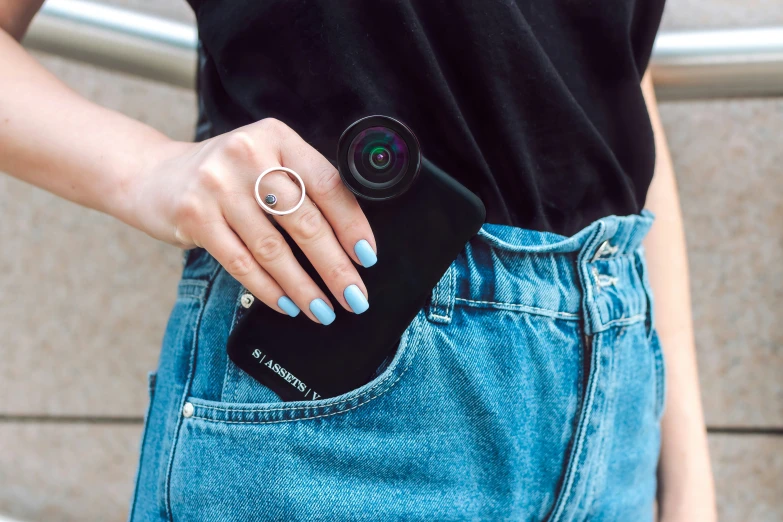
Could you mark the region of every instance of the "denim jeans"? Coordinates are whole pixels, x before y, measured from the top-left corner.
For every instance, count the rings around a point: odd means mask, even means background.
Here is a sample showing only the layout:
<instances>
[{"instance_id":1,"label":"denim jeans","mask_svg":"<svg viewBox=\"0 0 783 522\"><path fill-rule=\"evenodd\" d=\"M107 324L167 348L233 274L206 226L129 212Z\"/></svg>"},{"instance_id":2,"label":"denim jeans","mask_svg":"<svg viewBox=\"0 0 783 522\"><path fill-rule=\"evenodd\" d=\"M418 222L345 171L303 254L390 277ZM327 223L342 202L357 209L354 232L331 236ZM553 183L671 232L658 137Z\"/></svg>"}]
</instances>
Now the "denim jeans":
<instances>
[{"instance_id":1,"label":"denim jeans","mask_svg":"<svg viewBox=\"0 0 783 522\"><path fill-rule=\"evenodd\" d=\"M246 291L204 250L190 251L165 337L158 370L150 379L151 404L146 419L137 483L130 517L131 521L360 520L457 520L652 521L664 386L663 356L653 325L652 300L641 241L654 220L650 212L639 215L601 218L572 237L489 224L465 248L433 290L431 299L404 333L395 356L368 384L341 396L310 402L281 402L270 391L234 366L225 353L226 338L242 309L240 298Z\"/></svg>"}]
</instances>

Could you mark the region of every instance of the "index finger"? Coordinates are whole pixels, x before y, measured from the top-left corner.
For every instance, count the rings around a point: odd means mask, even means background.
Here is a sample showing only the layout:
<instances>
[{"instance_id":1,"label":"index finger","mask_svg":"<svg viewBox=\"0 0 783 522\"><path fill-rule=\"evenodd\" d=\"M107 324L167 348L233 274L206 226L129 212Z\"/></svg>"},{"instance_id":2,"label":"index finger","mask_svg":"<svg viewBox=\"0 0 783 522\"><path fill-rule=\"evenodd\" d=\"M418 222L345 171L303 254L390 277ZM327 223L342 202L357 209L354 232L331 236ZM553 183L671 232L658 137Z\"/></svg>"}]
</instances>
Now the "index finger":
<instances>
[{"instance_id":1,"label":"index finger","mask_svg":"<svg viewBox=\"0 0 783 522\"><path fill-rule=\"evenodd\" d=\"M353 261L365 267L371 267L377 260L377 247L371 227L355 196L343 183L338 171L326 158L293 131L283 141L280 148L282 164L296 171L304 180L307 193L329 223L342 247Z\"/></svg>"}]
</instances>

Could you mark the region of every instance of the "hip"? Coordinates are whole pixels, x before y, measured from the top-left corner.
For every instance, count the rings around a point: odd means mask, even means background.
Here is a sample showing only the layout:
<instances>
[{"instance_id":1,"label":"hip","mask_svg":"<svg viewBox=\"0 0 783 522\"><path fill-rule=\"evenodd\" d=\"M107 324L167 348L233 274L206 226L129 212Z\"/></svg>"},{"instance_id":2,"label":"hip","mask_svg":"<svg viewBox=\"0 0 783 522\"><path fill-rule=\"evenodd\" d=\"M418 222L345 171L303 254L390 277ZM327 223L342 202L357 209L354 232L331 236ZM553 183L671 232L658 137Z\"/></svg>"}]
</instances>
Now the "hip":
<instances>
[{"instance_id":1,"label":"hip","mask_svg":"<svg viewBox=\"0 0 783 522\"><path fill-rule=\"evenodd\" d=\"M132 520L324 520L514 520L651 519L664 381L662 354L653 325L652 302L641 241L653 219L646 211L642 215L603 218L571 237L488 224L465 248L433 290L431 298L404 333L395 354L366 385L338 397L304 403L279 401L273 393L235 367L225 354L225 342L241 311L242 288L204 251L190 251L165 339L146 423Z\"/></svg>"}]
</instances>

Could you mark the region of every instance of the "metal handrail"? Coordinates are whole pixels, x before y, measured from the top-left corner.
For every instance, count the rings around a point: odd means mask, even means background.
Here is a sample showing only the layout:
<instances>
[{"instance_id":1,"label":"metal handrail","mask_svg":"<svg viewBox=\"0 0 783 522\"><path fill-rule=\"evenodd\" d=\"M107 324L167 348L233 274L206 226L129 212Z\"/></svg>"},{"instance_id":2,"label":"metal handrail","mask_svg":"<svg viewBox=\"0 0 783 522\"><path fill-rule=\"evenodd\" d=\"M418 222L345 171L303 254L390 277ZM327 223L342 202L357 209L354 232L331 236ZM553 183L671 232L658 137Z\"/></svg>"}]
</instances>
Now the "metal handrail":
<instances>
[{"instance_id":1,"label":"metal handrail","mask_svg":"<svg viewBox=\"0 0 783 522\"><path fill-rule=\"evenodd\" d=\"M651 68L657 94L662 99L681 99L726 97L783 96L783 27L763 28L660 33L654 45Z\"/></svg>"},{"instance_id":2,"label":"metal handrail","mask_svg":"<svg viewBox=\"0 0 783 522\"><path fill-rule=\"evenodd\" d=\"M24 42L27 47L182 87L193 88L195 84L197 31L189 25L83 0L48 0L32 24ZM783 27L767 28L660 33L656 40L651 61L651 70L659 98L665 100L724 97L783 96Z\"/></svg>"},{"instance_id":3,"label":"metal handrail","mask_svg":"<svg viewBox=\"0 0 783 522\"><path fill-rule=\"evenodd\" d=\"M195 87L197 32L193 26L110 6L82 0L48 0L32 23L23 41L27 47L122 72L183 87Z\"/></svg>"}]
</instances>

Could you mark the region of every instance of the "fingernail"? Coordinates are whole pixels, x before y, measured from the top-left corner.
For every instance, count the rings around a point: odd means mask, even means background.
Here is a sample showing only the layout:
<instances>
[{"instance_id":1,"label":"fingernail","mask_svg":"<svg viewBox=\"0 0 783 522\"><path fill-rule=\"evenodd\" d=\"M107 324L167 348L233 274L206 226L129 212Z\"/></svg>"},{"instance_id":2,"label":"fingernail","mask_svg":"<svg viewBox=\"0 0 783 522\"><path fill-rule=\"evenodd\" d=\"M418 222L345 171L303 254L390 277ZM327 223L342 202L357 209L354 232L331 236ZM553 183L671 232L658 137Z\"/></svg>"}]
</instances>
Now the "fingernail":
<instances>
[{"instance_id":1,"label":"fingernail","mask_svg":"<svg viewBox=\"0 0 783 522\"><path fill-rule=\"evenodd\" d=\"M367 267L373 266L377 261L377 256L376 254L367 240L362 239L356 243L354 250L362 266Z\"/></svg>"},{"instance_id":2,"label":"fingernail","mask_svg":"<svg viewBox=\"0 0 783 522\"><path fill-rule=\"evenodd\" d=\"M369 309L369 303L364 295L357 285L351 285L345 289L344 296L349 306L350 306L354 313L360 314Z\"/></svg>"},{"instance_id":3,"label":"fingernail","mask_svg":"<svg viewBox=\"0 0 783 522\"><path fill-rule=\"evenodd\" d=\"M335 319L335 313L322 299L318 298L311 302L309 308L318 320L318 321L324 325L330 325Z\"/></svg>"},{"instance_id":4,"label":"fingernail","mask_svg":"<svg viewBox=\"0 0 783 522\"><path fill-rule=\"evenodd\" d=\"M291 299L286 296L281 296L277 303L280 308L287 314L292 317L296 317L300 313L300 309L298 307Z\"/></svg>"}]
</instances>

